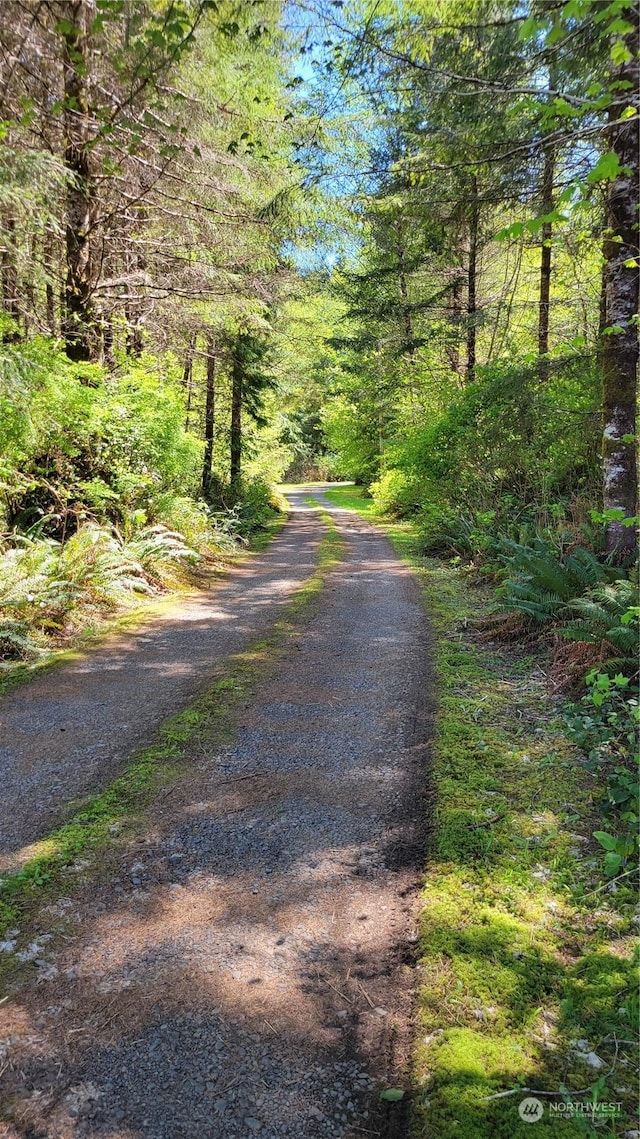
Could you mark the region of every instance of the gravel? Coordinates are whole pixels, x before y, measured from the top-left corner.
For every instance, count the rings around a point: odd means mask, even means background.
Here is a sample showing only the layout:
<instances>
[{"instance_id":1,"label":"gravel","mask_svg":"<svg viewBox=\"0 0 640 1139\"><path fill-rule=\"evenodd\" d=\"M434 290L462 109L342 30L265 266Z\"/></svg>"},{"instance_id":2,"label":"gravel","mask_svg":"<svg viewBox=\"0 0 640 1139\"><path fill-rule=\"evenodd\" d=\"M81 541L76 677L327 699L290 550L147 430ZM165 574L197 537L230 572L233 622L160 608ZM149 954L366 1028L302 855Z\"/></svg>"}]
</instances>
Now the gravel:
<instances>
[{"instance_id":1,"label":"gravel","mask_svg":"<svg viewBox=\"0 0 640 1139\"><path fill-rule=\"evenodd\" d=\"M331 508L347 541L347 552L282 657L276 678L264 682L240 717L232 744L202 759L198 775L150 813L146 841L124 853L121 870L86 891L83 920L76 929L66 926L72 945L43 955L59 974L25 991L12 1003L17 1025L33 1024L36 1006L46 1009L38 1039L24 1029L11 1038L13 1069L25 1072L25 1086L12 1088L15 1118L41 1139L248 1139L349 1139L367 1133L388 1137L404 1134L404 1104L381 1104L379 1092L407 1081L413 975L411 966L425 815L425 754L430 722L427 631L416 585L383 536L359 519ZM302 509L293 516L303 544L315 529Z\"/></svg>"}]
</instances>

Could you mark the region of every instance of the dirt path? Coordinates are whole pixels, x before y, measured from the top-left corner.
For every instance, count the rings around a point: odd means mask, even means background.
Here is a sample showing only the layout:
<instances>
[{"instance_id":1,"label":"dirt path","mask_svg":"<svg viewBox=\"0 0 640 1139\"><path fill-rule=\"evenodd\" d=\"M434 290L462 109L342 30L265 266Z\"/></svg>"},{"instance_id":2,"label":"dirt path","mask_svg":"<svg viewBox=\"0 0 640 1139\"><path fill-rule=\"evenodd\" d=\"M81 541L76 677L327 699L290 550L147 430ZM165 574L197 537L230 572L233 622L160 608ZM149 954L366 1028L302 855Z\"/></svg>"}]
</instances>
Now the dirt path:
<instances>
[{"instance_id":1,"label":"dirt path","mask_svg":"<svg viewBox=\"0 0 640 1139\"><path fill-rule=\"evenodd\" d=\"M294 518L261 556L249 559L209 593L179 602L133 633L111 638L74 661L57 667L0 700L0 870L10 865L19 850L47 832L64 818L67 804L78 796L107 786L128 758L139 747L149 741L161 720L188 704L207 683L220 662L262 634L273 623L298 586L312 573L322 526L304 504L301 493L291 495Z\"/></svg>"},{"instance_id":2,"label":"dirt path","mask_svg":"<svg viewBox=\"0 0 640 1139\"><path fill-rule=\"evenodd\" d=\"M205 758L198 774L151 811L145 840L123 854L120 866L100 888L91 883L43 915L42 934L61 926L68 941L41 942L35 980L0 1009L8 1042L4 1073L7 1104L0 1134L10 1139L263 1139L335 1139L404 1134L403 1111L380 1104L380 1088L404 1080L413 980L411 957L419 868L424 846L424 766L430 711L425 622L414 581L382 535L352 515L334 511L348 548L300 633L286 648L276 678L263 683L239 723L233 744Z\"/></svg>"}]
</instances>

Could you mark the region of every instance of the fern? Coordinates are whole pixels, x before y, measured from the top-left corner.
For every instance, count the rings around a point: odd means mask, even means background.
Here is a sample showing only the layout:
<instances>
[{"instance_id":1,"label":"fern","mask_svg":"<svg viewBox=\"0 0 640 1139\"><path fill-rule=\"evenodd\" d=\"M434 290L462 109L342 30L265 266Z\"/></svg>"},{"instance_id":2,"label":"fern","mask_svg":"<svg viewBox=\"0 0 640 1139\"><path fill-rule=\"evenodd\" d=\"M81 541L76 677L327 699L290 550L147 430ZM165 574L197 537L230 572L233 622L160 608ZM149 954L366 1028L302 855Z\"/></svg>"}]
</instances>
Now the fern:
<instances>
[{"instance_id":1,"label":"fern","mask_svg":"<svg viewBox=\"0 0 640 1139\"><path fill-rule=\"evenodd\" d=\"M555 555L543 539L536 537L530 546L508 540L502 543L501 558L509 568L507 578L497 591L504 609L519 612L539 622L555 621L573 600L599 584L613 581L625 574L623 569L600 561L591 551L579 546L564 554Z\"/></svg>"},{"instance_id":2,"label":"fern","mask_svg":"<svg viewBox=\"0 0 640 1139\"><path fill-rule=\"evenodd\" d=\"M162 525L157 525L143 530L125 545L123 551L141 565L144 571L157 575L170 563L194 563L199 555L184 540L182 535Z\"/></svg>"},{"instance_id":3,"label":"fern","mask_svg":"<svg viewBox=\"0 0 640 1139\"><path fill-rule=\"evenodd\" d=\"M42 650L30 634L27 622L0 619L0 667L4 662L31 659L40 655Z\"/></svg>"},{"instance_id":4,"label":"fern","mask_svg":"<svg viewBox=\"0 0 640 1139\"><path fill-rule=\"evenodd\" d=\"M637 602L637 589L630 580L621 580L616 582L592 587L585 596L573 599L567 604L567 609L577 614L576 619L558 629L558 634L567 640L593 644L600 647L602 659L626 672L637 670L637 658L639 642L639 623L636 608Z\"/></svg>"}]
</instances>

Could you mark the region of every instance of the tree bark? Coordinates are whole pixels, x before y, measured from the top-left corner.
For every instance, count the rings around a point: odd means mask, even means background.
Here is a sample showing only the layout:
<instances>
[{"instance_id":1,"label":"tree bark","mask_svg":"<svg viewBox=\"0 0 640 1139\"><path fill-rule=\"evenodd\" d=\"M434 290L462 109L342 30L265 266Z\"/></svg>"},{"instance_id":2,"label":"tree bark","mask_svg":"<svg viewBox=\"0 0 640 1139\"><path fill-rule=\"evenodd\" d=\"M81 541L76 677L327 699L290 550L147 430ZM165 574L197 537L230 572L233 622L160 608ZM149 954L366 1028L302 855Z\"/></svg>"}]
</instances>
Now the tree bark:
<instances>
[{"instance_id":1,"label":"tree bark","mask_svg":"<svg viewBox=\"0 0 640 1139\"><path fill-rule=\"evenodd\" d=\"M625 18L636 25L625 41L631 57L613 71L614 99L609 112L610 127L608 137L620 163L621 171L610 183L608 195L608 218L610 237L606 243L606 327L602 342L603 400L604 419L603 442L603 503L605 511L615 509L622 511L622 517L633 517L637 514L636 425L636 387L639 351L638 330L638 313L640 294L638 259L639 160L638 115L621 120L621 113L637 96L640 85L640 43L638 6L625 9ZM636 549L634 528L616 520L607 524L606 543L609 552L616 552L622 557Z\"/></svg>"},{"instance_id":2,"label":"tree bark","mask_svg":"<svg viewBox=\"0 0 640 1139\"><path fill-rule=\"evenodd\" d=\"M46 278L45 284L46 316L48 330L51 335L56 335L56 321L55 302L54 281L56 276L55 271L55 239L51 227L47 227L44 238L44 244L43 255Z\"/></svg>"},{"instance_id":3,"label":"tree bark","mask_svg":"<svg viewBox=\"0 0 640 1139\"><path fill-rule=\"evenodd\" d=\"M230 444L230 481L232 486L236 486L240 483L241 473L242 445L242 411L244 380L244 371L242 361L237 351L234 354L232 373L232 398Z\"/></svg>"},{"instance_id":4,"label":"tree bark","mask_svg":"<svg viewBox=\"0 0 640 1139\"><path fill-rule=\"evenodd\" d=\"M193 360L196 344L197 336L194 332L189 339L185 359L182 382L186 392L185 415L185 431L189 431L192 396Z\"/></svg>"},{"instance_id":5,"label":"tree bark","mask_svg":"<svg viewBox=\"0 0 640 1139\"><path fill-rule=\"evenodd\" d=\"M538 328L538 353L539 357L538 368L541 378L546 379L549 374L549 362L548 357L549 343L550 304L552 265L552 252L551 248L552 226L551 222L544 222L541 231L541 249ZM542 185L542 213L549 214L553 209L553 196L555 165L555 154L552 147L546 147L545 152Z\"/></svg>"},{"instance_id":6,"label":"tree bark","mask_svg":"<svg viewBox=\"0 0 640 1139\"><path fill-rule=\"evenodd\" d=\"M477 260L479 216L478 203L478 185L476 175L472 175L470 200L469 246L467 281L467 357L466 378L467 382L472 382L475 378L476 365L477 311Z\"/></svg>"},{"instance_id":7,"label":"tree bark","mask_svg":"<svg viewBox=\"0 0 640 1139\"><path fill-rule=\"evenodd\" d=\"M20 313L18 301L18 288L15 252L15 236L16 224L14 218L9 217L4 220L4 229L6 233L6 238L3 244L2 257L2 301L5 314L13 320L16 326L5 333L3 338L5 342L14 342L20 338L18 326Z\"/></svg>"},{"instance_id":8,"label":"tree bark","mask_svg":"<svg viewBox=\"0 0 640 1139\"><path fill-rule=\"evenodd\" d=\"M453 333L451 341L446 348L446 353L453 371L460 376L462 371L459 342L460 326L461 321L464 278L456 275L451 286L448 303Z\"/></svg>"},{"instance_id":9,"label":"tree bark","mask_svg":"<svg viewBox=\"0 0 640 1139\"><path fill-rule=\"evenodd\" d=\"M206 373L205 435L205 442L202 484L203 493L207 498L211 489L214 439L215 435L215 343L211 335L207 341L206 350L207 354ZM191 363L193 355L193 340L190 346L191 358L189 365L189 384L191 375Z\"/></svg>"},{"instance_id":10,"label":"tree bark","mask_svg":"<svg viewBox=\"0 0 640 1139\"><path fill-rule=\"evenodd\" d=\"M66 25L62 37L63 47L64 101L64 162L70 174L66 199L66 265L65 310L63 330L66 353L73 361L91 360L97 351L92 306L92 266L90 233L95 200L95 184L91 169L89 143L90 126L87 83L88 59L88 29L93 16L93 0L67 0L62 6Z\"/></svg>"}]
</instances>

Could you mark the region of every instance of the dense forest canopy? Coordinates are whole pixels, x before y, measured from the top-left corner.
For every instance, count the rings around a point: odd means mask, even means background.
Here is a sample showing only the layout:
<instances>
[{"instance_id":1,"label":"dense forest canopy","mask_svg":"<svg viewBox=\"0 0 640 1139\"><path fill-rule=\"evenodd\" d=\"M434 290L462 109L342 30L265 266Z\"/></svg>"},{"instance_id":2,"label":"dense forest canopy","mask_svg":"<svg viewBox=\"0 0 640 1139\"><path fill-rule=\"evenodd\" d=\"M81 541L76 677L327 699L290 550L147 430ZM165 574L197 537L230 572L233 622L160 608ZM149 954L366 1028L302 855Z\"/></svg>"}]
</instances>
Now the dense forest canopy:
<instances>
[{"instance_id":1,"label":"dense forest canopy","mask_svg":"<svg viewBox=\"0 0 640 1139\"><path fill-rule=\"evenodd\" d=\"M284 477L348 477L366 485L382 508L417 518L426 551L491 562L496 542L543 543L551 559L573 542L623 565L636 545L635 387L638 353L638 7L624 0L527 1L495 0L6 0L0 9L2 149L0 163L2 259L0 476L10 619L26 617L34 587L19 588L21 561L84 539L112 551L151 533L161 562L171 543L200 552L261 521L270 508L270 487ZM7 652L22 643L16 627Z\"/></svg>"}]
</instances>

